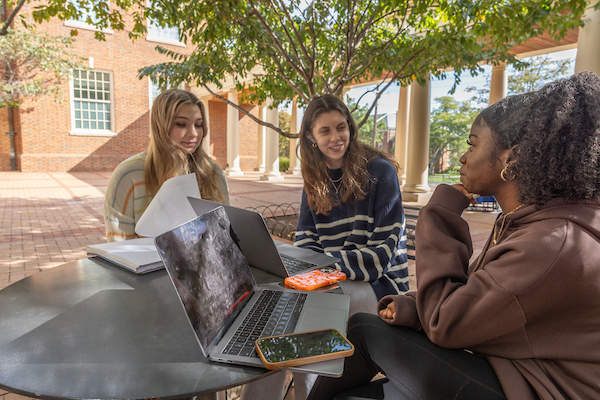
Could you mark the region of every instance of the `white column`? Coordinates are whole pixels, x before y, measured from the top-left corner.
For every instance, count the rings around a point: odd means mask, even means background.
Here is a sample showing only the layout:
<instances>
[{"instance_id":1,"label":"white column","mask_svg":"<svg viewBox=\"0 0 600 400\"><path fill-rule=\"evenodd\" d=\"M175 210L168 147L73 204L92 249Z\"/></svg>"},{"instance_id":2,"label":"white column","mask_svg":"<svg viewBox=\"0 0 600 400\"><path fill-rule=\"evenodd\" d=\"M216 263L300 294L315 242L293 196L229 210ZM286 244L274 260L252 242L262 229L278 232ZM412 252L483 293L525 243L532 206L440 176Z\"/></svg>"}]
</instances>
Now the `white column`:
<instances>
[{"instance_id":1,"label":"white column","mask_svg":"<svg viewBox=\"0 0 600 400\"><path fill-rule=\"evenodd\" d=\"M265 130L265 126L257 123L257 163L254 169L255 171L264 172L265 170L265 137L266 133ZM258 112L258 118L264 121L265 119L265 107L260 104Z\"/></svg>"},{"instance_id":2,"label":"white column","mask_svg":"<svg viewBox=\"0 0 600 400\"><path fill-rule=\"evenodd\" d=\"M588 5L583 19L587 21L584 27L580 28L578 34L577 52L575 66L575 72L590 71L600 75L600 50L597 43L600 42L600 11L594 11L595 0L593 1L588 1Z\"/></svg>"},{"instance_id":3,"label":"white column","mask_svg":"<svg viewBox=\"0 0 600 400\"><path fill-rule=\"evenodd\" d=\"M289 174L300 175L301 173L300 159L297 151L298 139L289 139L290 152L289 157L289 168L286 172ZM294 98L292 102L291 116L290 127L290 133L299 133L298 113L297 98Z\"/></svg>"},{"instance_id":4,"label":"white column","mask_svg":"<svg viewBox=\"0 0 600 400\"><path fill-rule=\"evenodd\" d=\"M241 176L243 173L240 168L239 155L239 111L234 107L228 104L227 109L227 167L224 174L231 176ZM236 90L232 89L227 93L228 100L237 105L238 103L238 95Z\"/></svg>"},{"instance_id":5,"label":"white column","mask_svg":"<svg viewBox=\"0 0 600 400\"><path fill-rule=\"evenodd\" d=\"M424 196L418 196L429 192L428 179L429 148L430 130L430 80L428 77L425 86L420 86L417 82L413 82L411 89L411 101L409 115L408 144L407 149L407 161L406 182L402 189L407 195L403 194L403 198L408 201L420 201Z\"/></svg>"},{"instance_id":6,"label":"white column","mask_svg":"<svg viewBox=\"0 0 600 400\"><path fill-rule=\"evenodd\" d=\"M205 107L206 115L203 116L204 118L207 129L205 136L202 143L202 147L207 155L211 155L210 148L210 120L209 113L209 101L213 96L204 96L200 99Z\"/></svg>"},{"instance_id":7,"label":"white column","mask_svg":"<svg viewBox=\"0 0 600 400\"><path fill-rule=\"evenodd\" d=\"M279 133L270 128L266 127L266 134L265 157L265 172L260 178L261 180L272 181L279 181L283 180L283 176L280 174L279 167ZM276 108L269 108L272 104L272 100L268 99L265 105L266 113L266 117L265 121L277 127L279 126L278 109Z\"/></svg>"},{"instance_id":8,"label":"white column","mask_svg":"<svg viewBox=\"0 0 600 400\"><path fill-rule=\"evenodd\" d=\"M506 64L503 63L499 65L493 66L491 78L491 83L490 88L488 105L491 105L503 98L507 97L508 91L508 72L506 69Z\"/></svg>"},{"instance_id":9,"label":"white column","mask_svg":"<svg viewBox=\"0 0 600 400\"><path fill-rule=\"evenodd\" d=\"M407 159L407 152L408 134L409 120L410 102L411 86L406 87L401 87L399 93L399 98L396 122L395 149L395 159L398 163L400 167L399 176L399 180L402 182L406 181Z\"/></svg>"}]
</instances>

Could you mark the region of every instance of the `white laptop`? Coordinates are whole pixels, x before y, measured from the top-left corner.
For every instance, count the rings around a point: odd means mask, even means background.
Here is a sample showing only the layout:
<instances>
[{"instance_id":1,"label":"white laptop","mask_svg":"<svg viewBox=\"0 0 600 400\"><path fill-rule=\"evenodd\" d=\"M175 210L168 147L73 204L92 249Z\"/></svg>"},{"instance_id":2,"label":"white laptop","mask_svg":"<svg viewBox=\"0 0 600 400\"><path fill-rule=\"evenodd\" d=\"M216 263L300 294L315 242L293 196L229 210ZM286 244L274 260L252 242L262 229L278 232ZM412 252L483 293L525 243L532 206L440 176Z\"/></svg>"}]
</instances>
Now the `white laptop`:
<instances>
[{"instance_id":1,"label":"white laptop","mask_svg":"<svg viewBox=\"0 0 600 400\"><path fill-rule=\"evenodd\" d=\"M239 240L240 247L250 266L260 269L283 278L300 274L315 269L329 266L340 261L340 259L322 253L288 244L272 238L261 214L254 211L221 204L198 198L188 197L189 202L197 215L201 215L217 207L223 206Z\"/></svg>"},{"instance_id":2,"label":"white laptop","mask_svg":"<svg viewBox=\"0 0 600 400\"><path fill-rule=\"evenodd\" d=\"M345 334L349 310L349 296L341 294L322 293L257 287L247 262L238 246L228 217L223 207L219 207L155 238L155 244L205 356L214 361L253 366L264 366L254 350L254 342L257 338L279 334L333 328ZM343 359L305 365L293 369L329 376L340 376L343 371Z\"/></svg>"}]
</instances>

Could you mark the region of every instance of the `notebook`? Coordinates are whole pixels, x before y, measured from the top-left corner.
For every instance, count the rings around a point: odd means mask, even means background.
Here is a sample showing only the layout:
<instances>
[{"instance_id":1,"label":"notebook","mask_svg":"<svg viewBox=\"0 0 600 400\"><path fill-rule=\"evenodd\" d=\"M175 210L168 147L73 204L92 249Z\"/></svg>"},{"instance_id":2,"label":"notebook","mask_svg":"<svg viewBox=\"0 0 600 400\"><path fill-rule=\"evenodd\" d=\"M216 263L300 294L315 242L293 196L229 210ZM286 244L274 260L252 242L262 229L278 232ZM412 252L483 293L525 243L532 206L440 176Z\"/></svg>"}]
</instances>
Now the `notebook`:
<instances>
[{"instance_id":1,"label":"notebook","mask_svg":"<svg viewBox=\"0 0 600 400\"><path fill-rule=\"evenodd\" d=\"M87 245L86 250L87 254L97 256L116 265L138 274L142 274L156 270L164 267L163 263L158 253L152 238L136 238L128 240L104 243L92 245Z\"/></svg>"},{"instance_id":2,"label":"notebook","mask_svg":"<svg viewBox=\"0 0 600 400\"><path fill-rule=\"evenodd\" d=\"M224 208L239 239L240 247L250 266L260 269L283 278L296 275L320 268L329 266L340 261L340 259L308 249L298 247L272 239L261 213L191 197L187 198L196 214L200 215L220 206Z\"/></svg>"},{"instance_id":3,"label":"notebook","mask_svg":"<svg viewBox=\"0 0 600 400\"><path fill-rule=\"evenodd\" d=\"M224 208L219 207L155 238L156 246L178 295L204 355L213 361L263 367L262 363L254 350L254 342L257 338L282 333L300 332L320 329L333 328L345 334L349 309L349 296L340 294L304 292L282 289L258 288L255 282L249 266L236 241L236 237ZM343 371L343 359L293 367L298 370L329 376L339 376ZM275 315L260 317L261 312L267 312ZM254 327L241 327L250 322ZM287 318L285 322L274 317Z\"/></svg>"}]
</instances>

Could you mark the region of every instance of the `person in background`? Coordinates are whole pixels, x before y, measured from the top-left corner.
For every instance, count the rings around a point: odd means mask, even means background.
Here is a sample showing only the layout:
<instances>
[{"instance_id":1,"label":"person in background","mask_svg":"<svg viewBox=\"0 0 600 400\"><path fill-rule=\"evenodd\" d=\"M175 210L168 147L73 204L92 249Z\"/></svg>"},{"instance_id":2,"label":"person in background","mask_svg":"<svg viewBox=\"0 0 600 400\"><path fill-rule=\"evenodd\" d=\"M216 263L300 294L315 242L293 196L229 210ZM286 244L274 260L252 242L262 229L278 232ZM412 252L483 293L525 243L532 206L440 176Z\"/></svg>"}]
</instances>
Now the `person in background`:
<instances>
[{"instance_id":1,"label":"person in background","mask_svg":"<svg viewBox=\"0 0 600 400\"><path fill-rule=\"evenodd\" d=\"M360 311L376 313L377 300L387 295L404 293L409 290L407 262L405 222L397 171L397 164L385 154L359 141L357 126L348 108L338 96L326 94L312 100L306 108L301 126L300 139L301 168L304 182L300 214L295 237L295 245L331 255L342 260L334 266L347 275L347 280L340 283L342 290L351 297L350 315ZM242 392L242 399L282 399L285 373L281 372L246 386ZM297 400L305 399L317 375L294 372L294 387ZM268 396L266 388L272 392Z\"/></svg>"},{"instance_id":2,"label":"person in background","mask_svg":"<svg viewBox=\"0 0 600 400\"><path fill-rule=\"evenodd\" d=\"M346 359L344 374L340 379L318 378L309 399L329 399L342 390L368 384L377 373L383 372L397 397L425 399L597 399L600 392L600 212L600 78L587 71L546 85L539 92L505 98L481 112L472 125L466 153L461 157L460 185L438 185L428 204L421 209L416 230L416 260L417 290L403 295L385 296L379 303L379 317L360 313L350 319L348 337L356 347L355 355ZM474 194L495 197L502 209L482 252L471 264L472 246L468 225L460 215L473 200Z\"/></svg>"},{"instance_id":3,"label":"person in background","mask_svg":"<svg viewBox=\"0 0 600 400\"><path fill-rule=\"evenodd\" d=\"M178 89L169 89L158 95L153 104L151 112L151 135L148 150L133 156L119 164L113 172L107 190L104 207L106 235L109 242L135 238L135 225L155 194L164 182L170 178L190 173L196 174L202 198L229 205L228 187L223 171L217 163L204 152L201 145L208 130L208 117L203 103L192 93Z\"/></svg>"}]
</instances>

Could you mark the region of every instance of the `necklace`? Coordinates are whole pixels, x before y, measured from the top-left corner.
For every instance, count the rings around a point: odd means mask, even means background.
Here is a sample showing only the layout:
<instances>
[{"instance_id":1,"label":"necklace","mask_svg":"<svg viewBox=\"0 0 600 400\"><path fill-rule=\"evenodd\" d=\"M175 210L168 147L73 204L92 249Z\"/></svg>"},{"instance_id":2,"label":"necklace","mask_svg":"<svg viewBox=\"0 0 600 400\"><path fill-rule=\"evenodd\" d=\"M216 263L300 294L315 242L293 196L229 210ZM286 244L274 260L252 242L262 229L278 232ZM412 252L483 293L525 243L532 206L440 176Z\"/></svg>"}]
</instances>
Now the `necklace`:
<instances>
[{"instance_id":1,"label":"necklace","mask_svg":"<svg viewBox=\"0 0 600 400\"><path fill-rule=\"evenodd\" d=\"M343 183L342 181L342 177L338 178L340 179L334 180L330 178L329 178L331 182L336 194L339 194L339 190L340 190ZM336 183L339 183L339 185L336 185Z\"/></svg>"},{"instance_id":2,"label":"necklace","mask_svg":"<svg viewBox=\"0 0 600 400\"><path fill-rule=\"evenodd\" d=\"M498 231L498 226L496 223L494 226L492 240L492 244L495 245L498 243L498 239L502 234L507 216L513 213L523 206L523 204L522 204L517 207L511 211L505 214L503 213L502 221L499 229Z\"/></svg>"}]
</instances>

